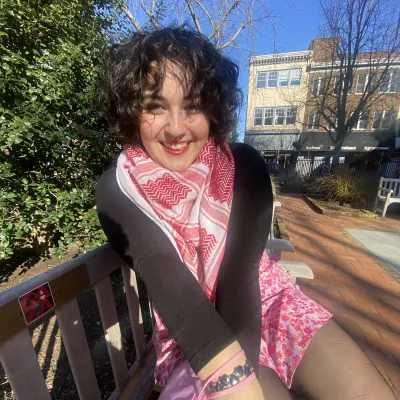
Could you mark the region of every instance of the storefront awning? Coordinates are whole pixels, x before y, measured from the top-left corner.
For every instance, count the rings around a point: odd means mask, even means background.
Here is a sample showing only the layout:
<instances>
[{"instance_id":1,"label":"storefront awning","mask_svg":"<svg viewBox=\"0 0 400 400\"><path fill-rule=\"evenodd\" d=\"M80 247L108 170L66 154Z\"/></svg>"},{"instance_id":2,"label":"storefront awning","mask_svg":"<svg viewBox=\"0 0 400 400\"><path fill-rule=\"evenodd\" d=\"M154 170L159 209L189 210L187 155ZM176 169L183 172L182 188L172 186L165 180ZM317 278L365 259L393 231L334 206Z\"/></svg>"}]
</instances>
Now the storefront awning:
<instances>
[{"instance_id":1,"label":"storefront awning","mask_svg":"<svg viewBox=\"0 0 400 400\"><path fill-rule=\"evenodd\" d=\"M387 151L395 148L395 132L392 131L388 132L369 132L353 131L345 140L342 148L342 152L368 152L376 150L381 151ZM330 151L334 150L334 145L328 133L316 131L314 132L306 132L301 134L298 142L300 146L300 151Z\"/></svg>"}]
</instances>

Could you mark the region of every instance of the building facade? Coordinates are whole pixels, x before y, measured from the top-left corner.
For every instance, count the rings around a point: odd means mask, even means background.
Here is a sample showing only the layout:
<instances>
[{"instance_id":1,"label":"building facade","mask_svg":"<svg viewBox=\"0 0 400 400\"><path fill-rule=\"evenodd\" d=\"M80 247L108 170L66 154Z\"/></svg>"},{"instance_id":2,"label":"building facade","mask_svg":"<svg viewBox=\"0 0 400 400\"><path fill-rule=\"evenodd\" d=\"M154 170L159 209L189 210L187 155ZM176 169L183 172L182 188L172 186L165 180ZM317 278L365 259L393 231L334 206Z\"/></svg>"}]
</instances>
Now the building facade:
<instances>
[{"instance_id":1,"label":"building facade","mask_svg":"<svg viewBox=\"0 0 400 400\"><path fill-rule=\"evenodd\" d=\"M305 101L308 82L307 71L310 55L310 51L299 51L301 52L284 53L277 55L271 55L252 57L250 62L246 122L245 142L251 145L260 151L265 150L280 152L292 149L292 144L297 141L302 130L302 125L300 121L304 119L304 107L299 107L301 100Z\"/></svg>"},{"instance_id":2,"label":"building facade","mask_svg":"<svg viewBox=\"0 0 400 400\"><path fill-rule=\"evenodd\" d=\"M246 123L245 142L265 153L284 153L295 152L303 156L324 156L334 151L334 144L331 124L335 123L334 112L330 118L331 122L321 117L318 111L318 99L323 98L325 102L322 106L329 107L329 100L333 109L338 91L338 69L332 61L330 56L334 39L314 39L311 43L308 51L259 56L250 58L248 97ZM400 146L399 122L400 118L400 56L392 65L384 81L380 86L376 101L368 105L368 111L361 114L352 131L346 139L341 149L341 156L345 157L349 154L355 154L373 152L388 152ZM353 84L348 93L347 111L349 119L366 89L380 78L378 67L373 74L374 57L366 55L357 62Z\"/></svg>"}]
</instances>

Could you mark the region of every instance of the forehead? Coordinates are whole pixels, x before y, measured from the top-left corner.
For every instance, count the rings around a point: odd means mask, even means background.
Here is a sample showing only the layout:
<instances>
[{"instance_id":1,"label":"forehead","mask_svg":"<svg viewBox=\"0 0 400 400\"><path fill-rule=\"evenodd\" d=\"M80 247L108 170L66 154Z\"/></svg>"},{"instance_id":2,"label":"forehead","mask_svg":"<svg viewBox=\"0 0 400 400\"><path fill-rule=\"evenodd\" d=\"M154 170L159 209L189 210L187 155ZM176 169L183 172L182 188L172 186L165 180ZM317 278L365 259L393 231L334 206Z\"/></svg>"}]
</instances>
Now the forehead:
<instances>
[{"instance_id":1,"label":"forehead","mask_svg":"<svg viewBox=\"0 0 400 400\"><path fill-rule=\"evenodd\" d=\"M162 91L170 89L182 90L186 97L188 97L191 91L191 76L182 66L169 60L167 60L160 64L155 62L151 63L150 69L146 77L146 81L145 95L159 95Z\"/></svg>"}]
</instances>

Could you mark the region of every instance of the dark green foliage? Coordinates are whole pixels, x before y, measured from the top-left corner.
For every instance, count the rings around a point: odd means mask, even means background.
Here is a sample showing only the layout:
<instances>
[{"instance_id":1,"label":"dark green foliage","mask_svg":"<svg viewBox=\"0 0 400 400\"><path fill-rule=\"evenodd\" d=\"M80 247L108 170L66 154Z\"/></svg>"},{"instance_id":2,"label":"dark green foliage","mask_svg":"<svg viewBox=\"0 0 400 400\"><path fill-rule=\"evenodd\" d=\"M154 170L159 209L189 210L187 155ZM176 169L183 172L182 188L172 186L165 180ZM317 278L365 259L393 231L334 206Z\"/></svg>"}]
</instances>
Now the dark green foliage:
<instances>
[{"instance_id":1,"label":"dark green foliage","mask_svg":"<svg viewBox=\"0 0 400 400\"><path fill-rule=\"evenodd\" d=\"M97 83L105 55L108 36L114 34L112 29L118 17L112 12L113 1L67 0L2 0L0 11L0 247L0 258L12 255L17 248L28 246L48 250L52 245L62 250L71 243L80 242L85 249L103 243L104 237L99 227L93 201L94 189L97 178L117 152L115 144L108 135L96 108L95 96Z\"/></svg>"},{"instance_id":2,"label":"dark green foliage","mask_svg":"<svg viewBox=\"0 0 400 400\"><path fill-rule=\"evenodd\" d=\"M332 174L317 179L309 185L311 193L321 195L327 200L338 201L341 206L345 203L355 207L364 207L366 200L366 189L367 185L365 183L360 177L353 175L346 171L339 171Z\"/></svg>"}]
</instances>

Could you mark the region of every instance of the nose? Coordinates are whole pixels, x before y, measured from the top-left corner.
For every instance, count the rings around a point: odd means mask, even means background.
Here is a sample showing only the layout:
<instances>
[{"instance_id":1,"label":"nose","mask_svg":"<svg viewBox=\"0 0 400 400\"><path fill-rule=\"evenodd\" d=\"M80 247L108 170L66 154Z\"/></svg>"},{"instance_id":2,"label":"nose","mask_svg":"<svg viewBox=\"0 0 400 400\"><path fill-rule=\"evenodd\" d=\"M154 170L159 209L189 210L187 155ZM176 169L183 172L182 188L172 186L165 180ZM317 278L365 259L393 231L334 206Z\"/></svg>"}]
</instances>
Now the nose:
<instances>
[{"instance_id":1,"label":"nose","mask_svg":"<svg viewBox=\"0 0 400 400\"><path fill-rule=\"evenodd\" d=\"M169 112L169 117L167 123L165 127L165 131L166 139L173 141L178 141L184 137L186 129L185 128L185 119L183 114L181 111Z\"/></svg>"}]
</instances>

